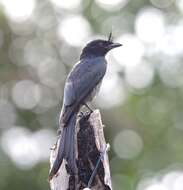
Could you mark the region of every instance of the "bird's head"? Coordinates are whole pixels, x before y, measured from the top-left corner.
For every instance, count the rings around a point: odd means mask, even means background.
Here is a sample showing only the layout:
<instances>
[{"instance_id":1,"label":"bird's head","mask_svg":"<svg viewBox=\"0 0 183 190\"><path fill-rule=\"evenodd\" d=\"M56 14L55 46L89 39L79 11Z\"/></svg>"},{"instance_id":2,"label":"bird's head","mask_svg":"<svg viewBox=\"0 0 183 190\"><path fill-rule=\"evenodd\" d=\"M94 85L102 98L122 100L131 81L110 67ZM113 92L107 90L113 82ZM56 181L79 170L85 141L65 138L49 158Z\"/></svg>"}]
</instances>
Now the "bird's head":
<instances>
[{"instance_id":1,"label":"bird's head","mask_svg":"<svg viewBox=\"0 0 183 190\"><path fill-rule=\"evenodd\" d=\"M108 40L104 40L100 39L94 40L88 43L83 49L81 55L81 59L88 56L105 56L107 53L108 52L113 49L119 47L123 45L119 43L114 43L112 40L112 34L110 33Z\"/></svg>"}]
</instances>

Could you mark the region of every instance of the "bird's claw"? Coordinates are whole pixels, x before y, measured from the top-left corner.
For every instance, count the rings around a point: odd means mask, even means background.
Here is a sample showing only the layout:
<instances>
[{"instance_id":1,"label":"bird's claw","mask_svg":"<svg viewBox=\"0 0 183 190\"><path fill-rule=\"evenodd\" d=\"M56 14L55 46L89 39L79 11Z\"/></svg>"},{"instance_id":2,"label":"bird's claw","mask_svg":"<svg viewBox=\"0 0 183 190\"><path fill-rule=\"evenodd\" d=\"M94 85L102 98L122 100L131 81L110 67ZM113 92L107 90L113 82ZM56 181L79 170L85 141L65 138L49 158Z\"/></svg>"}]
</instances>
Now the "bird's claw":
<instances>
[{"instance_id":1,"label":"bird's claw","mask_svg":"<svg viewBox=\"0 0 183 190\"><path fill-rule=\"evenodd\" d=\"M88 111L84 112L80 112L78 116L81 118L85 118L89 117L92 112L91 111Z\"/></svg>"},{"instance_id":2,"label":"bird's claw","mask_svg":"<svg viewBox=\"0 0 183 190\"><path fill-rule=\"evenodd\" d=\"M81 118L85 115L84 114L81 110L80 113L78 115L79 118Z\"/></svg>"}]
</instances>

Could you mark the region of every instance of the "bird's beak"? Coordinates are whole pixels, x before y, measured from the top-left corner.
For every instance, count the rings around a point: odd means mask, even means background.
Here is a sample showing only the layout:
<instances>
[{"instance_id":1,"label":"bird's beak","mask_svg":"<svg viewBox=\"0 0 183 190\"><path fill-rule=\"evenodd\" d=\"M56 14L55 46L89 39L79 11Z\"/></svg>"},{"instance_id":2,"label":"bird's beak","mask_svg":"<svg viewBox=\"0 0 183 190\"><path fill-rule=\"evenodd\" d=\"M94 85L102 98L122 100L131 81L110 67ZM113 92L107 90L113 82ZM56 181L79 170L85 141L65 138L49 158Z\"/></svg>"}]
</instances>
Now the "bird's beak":
<instances>
[{"instance_id":1,"label":"bird's beak","mask_svg":"<svg viewBox=\"0 0 183 190\"><path fill-rule=\"evenodd\" d=\"M109 49L117 48L118 47L122 46L122 44L118 43L112 43L109 45Z\"/></svg>"}]
</instances>

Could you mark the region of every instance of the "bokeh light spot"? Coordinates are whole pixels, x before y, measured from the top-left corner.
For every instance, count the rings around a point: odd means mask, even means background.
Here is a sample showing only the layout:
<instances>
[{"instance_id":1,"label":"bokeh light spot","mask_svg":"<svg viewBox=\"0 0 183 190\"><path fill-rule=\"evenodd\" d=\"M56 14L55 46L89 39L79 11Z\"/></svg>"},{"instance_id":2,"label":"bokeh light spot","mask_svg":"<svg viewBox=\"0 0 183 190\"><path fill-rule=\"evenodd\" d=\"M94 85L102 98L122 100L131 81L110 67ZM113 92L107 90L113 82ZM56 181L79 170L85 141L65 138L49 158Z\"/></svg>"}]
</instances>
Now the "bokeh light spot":
<instances>
[{"instance_id":1,"label":"bokeh light spot","mask_svg":"<svg viewBox=\"0 0 183 190\"><path fill-rule=\"evenodd\" d=\"M179 175L175 181L173 189L176 190L182 190L183 188L183 174L181 175Z\"/></svg>"},{"instance_id":2,"label":"bokeh light spot","mask_svg":"<svg viewBox=\"0 0 183 190\"><path fill-rule=\"evenodd\" d=\"M162 174L151 175L148 177L143 178L139 183L137 187L137 190L182 190L183 188L183 172L180 170L170 171L170 169L167 170L160 173Z\"/></svg>"},{"instance_id":3,"label":"bokeh light spot","mask_svg":"<svg viewBox=\"0 0 183 190\"><path fill-rule=\"evenodd\" d=\"M126 70L126 80L131 87L138 89L144 88L151 84L153 79L154 74L154 70L153 70L152 66L147 63L142 63L134 67L130 68Z\"/></svg>"},{"instance_id":4,"label":"bokeh light spot","mask_svg":"<svg viewBox=\"0 0 183 190\"><path fill-rule=\"evenodd\" d=\"M65 9L66 9L70 10L71 8L71 10L74 9L78 8L81 4L81 0L64 0L66 1L58 0L50 0L54 5L60 8Z\"/></svg>"},{"instance_id":5,"label":"bokeh light spot","mask_svg":"<svg viewBox=\"0 0 183 190\"><path fill-rule=\"evenodd\" d=\"M182 37L183 29L183 23L180 23L175 26L170 26L166 28L166 32L164 36L161 38L157 44L157 46L158 50L167 56L181 56L183 52L183 44L179 42Z\"/></svg>"},{"instance_id":6,"label":"bokeh light spot","mask_svg":"<svg viewBox=\"0 0 183 190\"><path fill-rule=\"evenodd\" d=\"M115 153L121 158L124 159L132 159L138 156L142 150L143 148L143 143L142 139L135 131L131 130L124 130L122 131L116 135L115 139L113 144Z\"/></svg>"},{"instance_id":7,"label":"bokeh light spot","mask_svg":"<svg viewBox=\"0 0 183 190\"><path fill-rule=\"evenodd\" d=\"M1 143L2 147L5 152L11 159L15 164L17 166L21 169L29 169L39 162L48 159L50 152L50 148L53 142L54 138L54 133L50 130L46 130L46 129L38 131L34 133L32 133L27 129L25 129L25 127L16 126L3 132L1 139Z\"/></svg>"},{"instance_id":8,"label":"bokeh light spot","mask_svg":"<svg viewBox=\"0 0 183 190\"><path fill-rule=\"evenodd\" d=\"M25 64L27 64L37 69L41 63L45 60L49 59L47 58L55 57L55 53L52 47L49 42L45 41L47 40L42 40L38 38L34 38L34 39L28 41L25 46L24 49L24 60Z\"/></svg>"},{"instance_id":9,"label":"bokeh light spot","mask_svg":"<svg viewBox=\"0 0 183 190\"><path fill-rule=\"evenodd\" d=\"M105 77L103 80L100 91L97 97L97 101L96 101L101 107L106 108L110 108L118 105L123 103L126 99L126 91L124 87L123 82L116 76L118 75L108 75L108 77Z\"/></svg>"},{"instance_id":10,"label":"bokeh light spot","mask_svg":"<svg viewBox=\"0 0 183 190\"><path fill-rule=\"evenodd\" d=\"M149 8L145 8L147 9L142 9L138 14L135 21L135 30L138 37L143 41L149 43L153 43L159 40L163 35L165 30L164 17L162 13L162 12L157 9Z\"/></svg>"},{"instance_id":11,"label":"bokeh light spot","mask_svg":"<svg viewBox=\"0 0 183 190\"><path fill-rule=\"evenodd\" d=\"M13 100L17 107L25 109L31 109L35 107L38 103L40 101L41 93L41 92L39 87L40 86L29 80L24 80L17 82L14 86L12 90L12 96Z\"/></svg>"},{"instance_id":12,"label":"bokeh light spot","mask_svg":"<svg viewBox=\"0 0 183 190\"><path fill-rule=\"evenodd\" d=\"M173 184L177 182L176 181L180 178L178 177L182 176L182 172L180 171L173 171L171 172L170 172L166 174L165 175L162 180L162 182L167 188L171 190L176 190L174 188L175 184ZM180 186L178 185L177 185L175 186Z\"/></svg>"},{"instance_id":13,"label":"bokeh light spot","mask_svg":"<svg viewBox=\"0 0 183 190\"><path fill-rule=\"evenodd\" d=\"M98 5L102 8L107 10L110 11L115 11L120 9L125 6L128 2L130 0L95 0L97 4Z\"/></svg>"},{"instance_id":14,"label":"bokeh light spot","mask_svg":"<svg viewBox=\"0 0 183 190\"><path fill-rule=\"evenodd\" d=\"M36 1L34 0L5 0L1 0L1 2L4 8L5 12L9 19L16 22L22 22L26 20L31 16L33 11L35 7Z\"/></svg>"},{"instance_id":15,"label":"bokeh light spot","mask_svg":"<svg viewBox=\"0 0 183 190\"><path fill-rule=\"evenodd\" d=\"M175 2L180 11L183 13L183 0L176 0Z\"/></svg>"},{"instance_id":16,"label":"bokeh light spot","mask_svg":"<svg viewBox=\"0 0 183 190\"><path fill-rule=\"evenodd\" d=\"M19 167L23 169L28 169L32 167L37 163L38 159L38 151L37 147L33 146L29 139L30 132L26 129L22 127L15 127L6 131L2 134L1 141L3 150L7 153L14 163Z\"/></svg>"},{"instance_id":17,"label":"bokeh light spot","mask_svg":"<svg viewBox=\"0 0 183 190\"><path fill-rule=\"evenodd\" d=\"M145 49L143 44L142 43L135 35L129 34L125 34L123 35L114 41L120 42L119 43L123 44L123 46L119 48L112 50L112 54L118 63L126 67L131 67L136 65L141 62L141 60L144 54Z\"/></svg>"},{"instance_id":18,"label":"bokeh light spot","mask_svg":"<svg viewBox=\"0 0 183 190\"><path fill-rule=\"evenodd\" d=\"M74 15L76 16L71 16L64 19L63 19L59 25L58 30L58 35L70 45L73 46L81 46L85 43L88 38L91 32L90 25L88 21L83 17L79 15Z\"/></svg>"},{"instance_id":19,"label":"bokeh light spot","mask_svg":"<svg viewBox=\"0 0 183 190\"><path fill-rule=\"evenodd\" d=\"M61 93L59 89L58 93L54 88L47 87L49 86L40 85L39 86L41 90L41 98L35 110L35 112L40 113L45 111L52 107L53 107L59 104L60 100L60 94L62 94L62 91Z\"/></svg>"},{"instance_id":20,"label":"bokeh light spot","mask_svg":"<svg viewBox=\"0 0 183 190\"><path fill-rule=\"evenodd\" d=\"M49 58L47 59L42 61L39 65L38 70L38 74L41 82L46 85L52 87L54 87L60 84L60 82L62 82L65 75L65 71L63 65L58 62L57 59Z\"/></svg>"},{"instance_id":21,"label":"bokeh light spot","mask_svg":"<svg viewBox=\"0 0 183 190\"><path fill-rule=\"evenodd\" d=\"M152 185L146 188L145 190L169 190L162 184L156 184Z\"/></svg>"}]
</instances>

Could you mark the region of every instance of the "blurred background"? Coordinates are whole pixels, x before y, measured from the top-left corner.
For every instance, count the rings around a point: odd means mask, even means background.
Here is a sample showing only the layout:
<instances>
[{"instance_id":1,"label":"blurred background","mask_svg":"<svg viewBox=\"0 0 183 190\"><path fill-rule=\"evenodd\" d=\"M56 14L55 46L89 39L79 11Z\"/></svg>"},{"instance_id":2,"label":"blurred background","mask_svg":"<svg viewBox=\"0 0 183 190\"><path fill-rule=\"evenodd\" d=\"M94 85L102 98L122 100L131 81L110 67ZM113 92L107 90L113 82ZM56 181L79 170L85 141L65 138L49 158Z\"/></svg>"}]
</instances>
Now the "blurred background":
<instances>
[{"instance_id":1,"label":"blurred background","mask_svg":"<svg viewBox=\"0 0 183 190\"><path fill-rule=\"evenodd\" d=\"M106 140L111 146L110 156L111 170L114 190L183 190L183 69L183 0L0 0L0 189L29 190L49 190L49 185L47 181L49 166L49 158L50 148L56 140L56 132L58 125L58 119L62 101L64 82L70 68L78 61L82 47L91 39L102 38L107 39L109 32L113 30L114 41L122 43L123 47L113 50L107 55L108 69L99 95L93 103L93 107L100 108L102 115L103 122L106 126L105 130Z\"/></svg>"}]
</instances>

